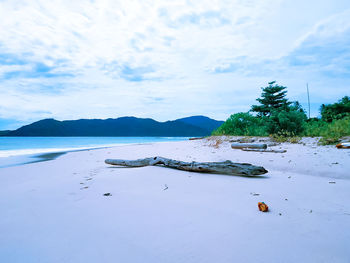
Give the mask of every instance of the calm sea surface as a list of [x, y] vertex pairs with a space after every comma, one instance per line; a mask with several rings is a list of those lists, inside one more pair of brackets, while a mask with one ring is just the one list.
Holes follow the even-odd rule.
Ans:
[[34, 162], [52, 159], [58, 156], [56, 153], [63, 153], [69, 151], [89, 149], [94, 148], [107, 147], [127, 144], [161, 142], [187, 140], [187, 137], [0, 137], [0, 168], [10, 166], [26, 163]]

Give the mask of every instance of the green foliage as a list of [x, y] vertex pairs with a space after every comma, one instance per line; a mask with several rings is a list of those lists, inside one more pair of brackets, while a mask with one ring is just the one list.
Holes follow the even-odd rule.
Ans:
[[304, 129], [304, 123], [306, 119], [306, 116], [304, 112], [292, 109], [293, 110], [282, 110], [278, 111], [276, 110], [272, 111], [267, 123], [267, 131], [271, 134], [286, 134], [287, 136], [292, 135], [297, 135], [301, 133]]
[[291, 104], [287, 109], [287, 110], [292, 111], [298, 111], [302, 113], [304, 113], [305, 117], [306, 120], [307, 118], [305, 111], [302, 107], [300, 103], [297, 101], [293, 101], [295, 102], [291, 102]]
[[265, 136], [269, 134], [277, 141], [282, 142], [287, 141], [293, 143], [300, 141], [300, 136], [323, 137], [320, 142], [324, 144], [336, 143], [341, 137], [350, 135], [350, 98], [346, 96], [336, 103], [327, 105], [322, 105], [321, 110], [322, 119], [314, 118], [308, 120], [304, 110], [298, 102], [289, 102], [286, 96], [286, 87], [277, 85], [276, 82], [270, 82], [268, 87], [262, 88], [261, 98], [256, 99], [261, 105], [253, 105], [250, 112], [256, 112], [258, 116], [254, 116], [248, 113], [240, 113], [234, 114], [221, 126], [212, 135], [260, 136]]
[[269, 83], [269, 86], [262, 88], [263, 91], [261, 97], [256, 100], [262, 105], [253, 105], [251, 111], [258, 113], [256, 117], [248, 113], [238, 113], [233, 115], [220, 127], [214, 132], [214, 135], [234, 135], [257, 136], [264, 136], [270, 134], [278, 134], [279, 137], [284, 137], [292, 135], [294, 136], [300, 134], [303, 130], [304, 126], [303, 126], [306, 116], [304, 111], [298, 102], [289, 102], [286, 96], [286, 87], [277, 85], [274, 81]]
[[262, 116], [270, 116], [272, 111], [275, 110], [287, 109], [290, 104], [291, 104], [286, 97], [286, 87], [277, 85], [275, 81], [274, 81], [267, 83], [270, 84], [266, 87], [262, 88], [262, 92], [261, 97], [256, 100], [261, 104], [259, 105], [254, 105], [250, 108], [252, 112], [257, 112], [257, 115], [261, 117]]
[[309, 120], [308, 120], [306, 124], [305, 125], [305, 129], [303, 133], [304, 136], [311, 137], [318, 137], [322, 135], [320, 135], [327, 125], [327, 123], [317, 118], [313, 118]]
[[327, 105], [322, 104], [321, 109], [321, 119], [314, 118], [309, 120], [305, 126], [305, 130], [303, 134], [305, 136], [318, 137], [322, 137], [319, 143], [326, 144], [333, 144], [338, 142], [341, 137], [350, 135], [350, 99], [347, 95], [340, 100], [336, 103]]
[[312, 120], [308, 122], [305, 126], [305, 130], [303, 133], [304, 136], [317, 137], [321, 136], [323, 137], [320, 142], [323, 144], [332, 144], [338, 142], [341, 137], [350, 135], [350, 117], [346, 117], [338, 120], [336, 119], [331, 122], [327, 122], [323, 120]]
[[240, 112], [242, 113], [237, 113], [232, 115], [227, 119], [225, 123], [220, 126], [217, 130], [213, 132], [213, 135], [229, 135], [244, 136], [242, 135], [249, 136], [264, 136], [268, 135], [264, 122], [263, 118], [259, 118], [252, 115], [248, 113], [244, 113]]
[[337, 119], [342, 119], [345, 117], [350, 116], [350, 99], [347, 95], [337, 102], [337, 103], [325, 105], [323, 103], [320, 110], [321, 112], [322, 120], [329, 122], [333, 122], [331, 121]]
[[294, 135], [296, 134], [292, 133], [283, 131], [276, 134], [271, 135], [271, 136], [275, 142], [283, 142], [298, 143], [301, 139], [302, 138]]

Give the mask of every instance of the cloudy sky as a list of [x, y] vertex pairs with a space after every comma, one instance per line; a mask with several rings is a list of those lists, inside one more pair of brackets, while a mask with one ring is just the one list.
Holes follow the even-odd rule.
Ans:
[[288, 97], [292, 100], [299, 100], [306, 109], [307, 103], [305, 84], [309, 83], [312, 106], [311, 114], [317, 116], [320, 103], [331, 103], [350, 93], [350, 0], [217, 0], [185, 1], [115, 0], [77, 1], [34, 0], [28, 1], [0, 0], [0, 129], [12, 129], [43, 118], [67, 119], [90, 118], [114, 118], [122, 116], [150, 117], [162, 121], [193, 115], [203, 115], [224, 120], [232, 113], [248, 110], [268, 82], [274, 80], [288, 88]]

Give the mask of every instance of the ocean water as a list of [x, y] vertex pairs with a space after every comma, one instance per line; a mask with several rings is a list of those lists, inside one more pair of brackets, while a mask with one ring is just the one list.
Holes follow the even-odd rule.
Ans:
[[22, 164], [47, 160], [53, 159], [66, 152], [71, 151], [108, 147], [127, 144], [148, 143], [158, 142], [177, 141], [187, 140], [187, 137], [0, 137], [0, 168], [5, 167]]

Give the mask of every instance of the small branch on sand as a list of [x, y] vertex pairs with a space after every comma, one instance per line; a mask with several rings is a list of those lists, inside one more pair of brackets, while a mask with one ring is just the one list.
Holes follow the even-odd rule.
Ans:
[[249, 151], [260, 152], [264, 152], [279, 153], [284, 153], [287, 151], [285, 150], [279, 150], [275, 149], [277, 150], [269, 149], [257, 149], [245, 148], [240, 149], [243, 151]]
[[131, 167], [157, 166], [161, 166], [187, 171], [194, 172], [209, 173], [224, 174], [242, 176], [252, 176], [261, 175], [269, 172], [260, 166], [256, 166], [246, 163], [234, 163], [228, 160], [223, 162], [184, 162], [161, 157], [150, 157], [152, 158], [147, 158], [135, 160], [111, 159], [106, 159], [105, 162], [107, 164]]

